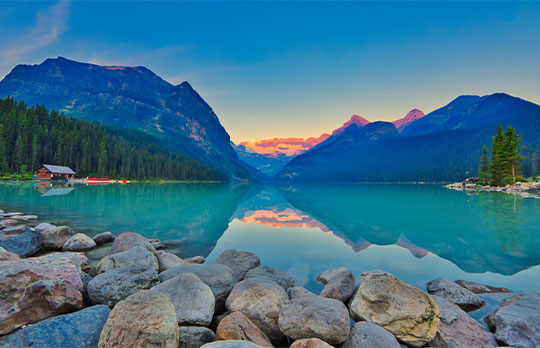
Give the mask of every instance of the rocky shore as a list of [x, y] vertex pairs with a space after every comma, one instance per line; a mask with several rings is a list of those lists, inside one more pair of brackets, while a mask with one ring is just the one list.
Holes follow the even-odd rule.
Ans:
[[[37, 222], [38, 216], [16, 213], [6, 213], [0, 210], [0, 347], [93, 347], [250, 348], [265, 347], [322, 348], [335, 347], [352, 348], [375, 347], [495, 347], [499, 345], [530, 348], [540, 347], [540, 297], [529, 295], [508, 295], [485, 320], [485, 326], [467, 314], [487, 304], [478, 294], [493, 293], [511, 293], [511, 290], [460, 280], [436, 279], [426, 284], [425, 291], [404, 282], [386, 272], [376, 270], [354, 275], [345, 267], [327, 270], [315, 278], [325, 286], [318, 295], [295, 285], [291, 276], [280, 270], [262, 264], [254, 253], [231, 250], [224, 251], [214, 263], [207, 263], [203, 257], [183, 259], [163, 249], [165, 244], [135, 233], [126, 232], [116, 236], [109, 232], [100, 233], [92, 238], [80, 233], [75, 234], [70, 227]], [[108, 253], [93, 266], [87, 256], [99, 245], [110, 245]]]
[[491, 186], [477, 185], [470, 183], [466, 183], [459, 182], [445, 185], [446, 188], [459, 191], [472, 192], [480, 192], [484, 191], [489, 192], [499, 192], [516, 195], [524, 197], [540, 198], [540, 183], [523, 183], [519, 182], [513, 185], [509, 185], [502, 187]]

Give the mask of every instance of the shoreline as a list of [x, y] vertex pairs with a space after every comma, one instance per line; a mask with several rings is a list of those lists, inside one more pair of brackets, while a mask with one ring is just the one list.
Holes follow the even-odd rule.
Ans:
[[458, 191], [467, 192], [497, 192], [515, 195], [520, 196], [524, 198], [535, 198], [540, 199], [540, 183], [536, 182], [531, 182], [525, 183], [519, 182], [512, 185], [508, 185], [503, 187], [499, 187], [484, 185], [478, 185], [469, 183], [455, 182], [444, 186], [445, 188]]

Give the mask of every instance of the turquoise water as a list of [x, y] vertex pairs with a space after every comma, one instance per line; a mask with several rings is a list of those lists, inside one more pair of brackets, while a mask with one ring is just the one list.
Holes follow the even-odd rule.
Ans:
[[77, 231], [93, 235], [107, 230], [117, 234], [127, 231], [138, 232], [150, 238], [158, 238], [165, 242], [169, 249], [181, 257], [201, 255], [213, 262], [223, 250], [232, 249], [251, 251], [259, 255], [263, 264], [271, 265], [291, 273], [298, 284], [317, 292], [322, 286], [313, 280], [323, 270], [341, 266], [347, 266], [358, 276], [366, 270], [383, 269], [403, 280], [424, 289], [427, 282], [438, 277], [472, 280], [510, 288], [519, 291], [540, 289], [540, 199], [521, 198], [499, 193], [483, 193], [471, 195], [446, 189], [438, 185], [307, 185], [287, 187], [214, 184], [137, 184], [100, 186], [42, 187], [20, 184], [0, 184], [0, 209], [40, 215], [40, 221], [69, 225]]

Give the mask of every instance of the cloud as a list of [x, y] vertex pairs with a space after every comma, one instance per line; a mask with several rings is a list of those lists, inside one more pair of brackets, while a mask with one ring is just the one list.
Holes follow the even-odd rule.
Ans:
[[60, 35], [64, 33], [68, 28], [67, 22], [70, 13], [69, 8], [69, 2], [66, 0], [61, 0], [54, 5], [44, 10], [39, 11], [36, 16], [36, 23], [30, 27], [23, 29], [21, 34], [11, 41], [4, 41], [2, 49], [0, 52], [0, 59], [5, 64], [19, 63], [25, 56], [33, 52], [49, 45], [57, 41]]

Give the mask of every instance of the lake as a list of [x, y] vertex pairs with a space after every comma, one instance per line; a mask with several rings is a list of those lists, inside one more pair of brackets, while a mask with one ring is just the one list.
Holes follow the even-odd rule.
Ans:
[[[202, 255], [212, 262], [227, 248], [257, 253], [263, 263], [284, 270], [293, 276], [297, 284], [318, 292], [323, 287], [313, 279], [322, 271], [345, 265], [359, 278], [363, 271], [382, 269], [424, 290], [427, 282], [439, 277], [470, 280], [527, 292], [540, 290], [540, 199], [515, 197], [507, 194], [485, 192], [473, 195], [449, 190], [439, 185], [387, 184], [339, 184], [287, 186], [253, 185], [155, 183], [97, 186], [78, 185], [69, 187], [53, 186], [43, 183], [2, 183], [0, 187], [0, 209], [39, 215], [41, 222], [70, 225], [75, 231], [93, 235], [107, 230], [117, 234], [128, 231], [139, 233], [149, 238], [158, 238], [165, 242], [168, 250], [182, 257]], [[105, 254], [103, 248], [87, 253], [96, 260]], [[488, 305], [472, 315], [479, 318], [494, 306]], [[489, 295], [486, 299], [490, 305], [499, 300], [501, 295]]]

